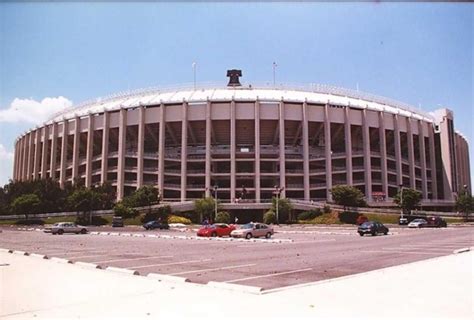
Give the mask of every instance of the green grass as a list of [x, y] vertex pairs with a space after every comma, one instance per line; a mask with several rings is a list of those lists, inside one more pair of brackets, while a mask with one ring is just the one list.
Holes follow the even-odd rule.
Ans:
[[370, 221], [376, 221], [385, 224], [398, 224], [399, 220], [399, 215], [393, 215], [375, 214], [365, 214]]

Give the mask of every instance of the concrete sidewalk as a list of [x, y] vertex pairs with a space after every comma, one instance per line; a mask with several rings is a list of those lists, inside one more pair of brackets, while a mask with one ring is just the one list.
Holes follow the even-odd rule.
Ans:
[[160, 282], [151, 278], [95, 269], [22, 255], [0, 252], [0, 319], [55, 319], [59, 318], [74, 319], [158, 318], [165, 319], [198, 318], [253, 319], [258, 317], [288, 319], [300, 318], [323, 319], [469, 319], [473, 319], [473, 269], [474, 255], [471, 251], [350, 276], [320, 282], [273, 290], [263, 294], [254, 294], [189, 283]]

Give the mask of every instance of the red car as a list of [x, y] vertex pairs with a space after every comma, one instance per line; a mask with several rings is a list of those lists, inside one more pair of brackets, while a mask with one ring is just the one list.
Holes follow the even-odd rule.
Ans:
[[197, 236], [210, 237], [215, 237], [230, 236], [230, 234], [234, 229], [235, 231], [235, 226], [221, 223], [217, 223], [217, 224], [202, 226], [197, 232]]

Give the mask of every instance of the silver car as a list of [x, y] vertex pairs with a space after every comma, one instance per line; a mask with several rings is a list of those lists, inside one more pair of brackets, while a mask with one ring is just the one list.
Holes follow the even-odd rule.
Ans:
[[261, 223], [249, 223], [243, 225], [238, 229], [235, 230], [231, 232], [230, 236], [232, 237], [249, 239], [253, 237], [263, 237], [263, 236], [268, 239], [269, 238], [274, 234], [274, 232], [273, 228], [265, 224]]
[[410, 228], [420, 228], [425, 227], [429, 224], [428, 223], [425, 219], [416, 219], [412, 221], [408, 224], [409, 229]]
[[48, 227], [44, 229], [44, 232], [49, 233], [61, 235], [65, 233], [85, 234], [89, 231], [84, 226], [76, 225], [75, 223], [69, 222], [58, 222], [60, 223], [55, 223], [52, 227]]

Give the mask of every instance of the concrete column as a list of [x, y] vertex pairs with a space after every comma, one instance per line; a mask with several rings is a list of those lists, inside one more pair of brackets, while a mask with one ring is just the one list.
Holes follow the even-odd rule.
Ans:
[[422, 194], [423, 200], [427, 199], [427, 185], [426, 164], [425, 143], [423, 125], [423, 123], [421, 120], [418, 120], [419, 145], [420, 153], [421, 170], [422, 184]]
[[60, 187], [62, 188], [65, 186], [66, 176], [67, 156], [68, 143], [68, 120], [64, 119], [63, 122], [62, 138], [61, 149], [60, 170]]
[[108, 112], [104, 110], [103, 119], [103, 130], [102, 139], [101, 172], [101, 184], [104, 184], [108, 179], [107, 175], [108, 169], [108, 162], [109, 130], [109, 126], [110, 116], [109, 112]]
[[50, 178], [54, 180], [56, 179], [56, 167], [57, 149], [57, 145], [58, 127], [56, 122], [52, 122], [52, 126], [51, 155], [50, 160], [49, 158], [50, 164]]
[[254, 121], [255, 129], [255, 138], [254, 136], [255, 142], [255, 179], [254, 183], [255, 187], [255, 199], [257, 203], [261, 201], [261, 183], [260, 160], [260, 155], [261, 157], [260, 150], [260, 103], [257, 96], [255, 104], [254, 114], [255, 122]]
[[364, 149], [363, 147], [364, 156], [364, 160], [365, 190], [365, 194], [367, 201], [372, 201], [372, 185], [371, 164], [371, 160], [370, 139], [370, 135], [369, 128], [367, 120], [367, 112], [365, 108], [362, 112], [363, 118], [363, 124], [362, 129], [363, 141]]
[[211, 136], [212, 132], [211, 127], [212, 126], [211, 119], [211, 102], [207, 99], [206, 110], [206, 133], [205, 142], [206, 146], [205, 161], [205, 196], [210, 198], [211, 194]]
[[39, 175], [39, 171], [40, 155], [41, 133], [41, 129], [37, 128], [35, 131], [35, 144], [34, 153], [33, 172], [33, 180], [34, 180], [38, 179]]
[[161, 102], [160, 109], [160, 116], [159, 139], [159, 152], [158, 175], [158, 187], [163, 199], [164, 191], [164, 170], [165, 164], [164, 160], [165, 150], [165, 134], [166, 126], [165, 128], [166, 122], [165, 116], [166, 114], [165, 109], [165, 105]]
[[279, 104], [279, 134], [280, 162], [280, 187], [284, 187], [280, 195], [281, 199], [286, 197], [286, 167], [285, 144], [285, 122], [284, 103], [282, 100]]
[[12, 176], [12, 180], [15, 181], [17, 180], [17, 171], [18, 153], [18, 141], [15, 141], [14, 148], [13, 168]]
[[235, 201], [236, 195], [236, 136], [235, 138], [236, 132], [236, 121], [235, 102], [233, 98], [230, 105], [230, 143], [231, 143], [230, 148], [230, 158], [231, 162], [230, 171], [230, 194], [231, 202]]
[[309, 136], [308, 113], [308, 109], [307, 102], [306, 99], [302, 106], [302, 134], [303, 142], [302, 140], [303, 150], [303, 172], [304, 176], [303, 180], [304, 192], [304, 200], [309, 201], [310, 199], [310, 192], [309, 157]]
[[45, 179], [47, 174], [47, 153], [49, 145], [49, 128], [46, 124], [43, 128], [43, 142], [41, 159], [41, 179]]
[[181, 200], [183, 203], [186, 199], [187, 181], [187, 141], [187, 137], [188, 129], [187, 131], [188, 123], [188, 117], [187, 110], [188, 106], [186, 102], [183, 102], [182, 107], [182, 125], [181, 130], [182, 128], [181, 141], [182, 147], [181, 154]]
[[410, 188], [415, 189], [416, 189], [415, 164], [414, 153], [413, 134], [411, 124], [412, 123], [411, 118], [407, 117], [406, 119], [407, 123], [407, 132], [408, 148], [409, 168], [410, 184]]
[[434, 131], [434, 126], [433, 124], [429, 126], [428, 130], [429, 134], [430, 154], [431, 178], [432, 194], [432, 199], [436, 200], [437, 198], [438, 200], [437, 183], [436, 162], [435, 150]]
[[93, 115], [89, 114], [88, 119], [88, 133], [87, 137], [86, 156], [86, 169], [85, 186], [89, 188], [92, 184], [92, 163], [94, 135], [94, 120]]
[[384, 114], [381, 110], [378, 115], [379, 117], [379, 133], [380, 147], [381, 159], [382, 181], [382, 190], [385, 194], [385, 199], [389, 198], [388, 197], [388, 185], [387, 152], [386, 144], [385, 125]]
[[76, 115], [75, 120], [74, 140], [73, 147], [72, 170], [72, 181], [74, 185], [76, 178], [80, 178], [79, 175], [78, 171], [79, 163], [79, 156], [80, 134], [80, 118]]
[[143, 182], [144, 180], [143, 176], [144, 164], [144, 149], [145, 127], [145, 115], [146, 109], [142, 105], [139, 109], [138, 135], [138, 139], [137, 170], [137, 187], [139, 188], [143, 186]]
[[27, 180], [27, 176], [28, 154], [28, 135], [25, 134], [21, 139], [22, 143], [22, 160], [21, 177], [21, 181], [25, 181]]
[[399, 186], [403, 183], [402, 168], [401, 145], [400, 136], [400, 132], [398, 122], [400, 120], [398, 115], [394, 115], [394, 135], [395, 151], [396, 165], [397, 179], [397, 183]]
[[126, 140], [127, 118], [127, 111], [125, 108], [121, 108], [120, 111], [119, 120], [118, 155], [117, 180], [117, 200], [123, 199], [124, 195], [124, 180], [125, 158]]
[[329, 105], [326, 103], [324, 113], [324, 127], [325, 149], [325, 155], [326, 177], [327, 197], [327, 201], [330, 202], [332, 201], [332, 195], [330, 191], [332, 188], [332, 162], [331, 139], [331, 132], [329, 114]]
[[352, 148], [351, 131], [350, 108], [348, 107], [347, 106], [344, 110], [345, 121], [344, 125], [345, 135], [345, 141], [346, 163], [346, 179], [347, 185], [353, 185], [353, 177], [352, 154]]
[[28, 155], [27, 174], [27, 180], [32, 180], [33, 169], [34, 155], [34, 133], [32, 130], [29, 134], [28, 147]]

